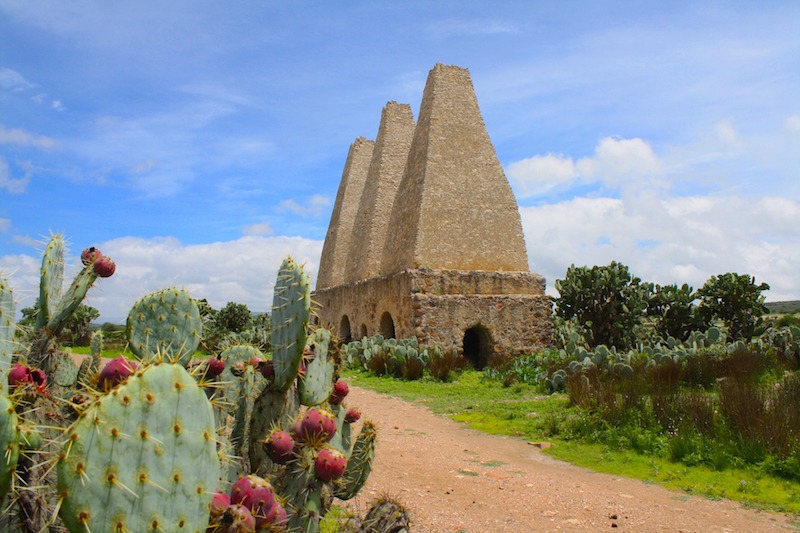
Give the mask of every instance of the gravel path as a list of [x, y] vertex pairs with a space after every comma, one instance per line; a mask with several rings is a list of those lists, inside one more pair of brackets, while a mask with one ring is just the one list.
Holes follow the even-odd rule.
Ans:
[[500, 532], [597, 531], [676, 532], [743, 532], [800, 531], [796, 517], [745, 509], [739, 504], [725, 500], [713, 501], [670, 491], [644, 482], [589, 471], [551, 458], [536, 447], [517, 439], [484, 434], [434, 414], [429, 409], [353, 386], [347, 403], [358, 408], [379, 427], [377, 454], [372, 474], [361, 494], [347, 505], [363, 516], [371, 499], [387, 493], [410, 510], [413, 531], [426, 533], [455, 532], [481, 533]]

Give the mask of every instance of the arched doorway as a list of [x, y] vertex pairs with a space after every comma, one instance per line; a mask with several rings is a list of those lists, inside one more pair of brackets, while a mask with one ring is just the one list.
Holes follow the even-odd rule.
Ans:
[[380, 334], [386, 339], [395, 338], [395, 328], [393, 318], [389, 312], [384, 312], [381, 317], [380, 324]]
[[360, 338], [364, 338], [368, 336], [368, 330], [366, 324], [362, 324], [360, 328]]
[[353, 340], [352, 338], [350, 322], [347, 315], [343, 315], [340, 322], [339, 335], [343, 343], [349, 343]]
[[488, 363], [494, 348], [494, 342], [488, 329], [479, 324], [465, 330], [463, 340], [463, 354], [466, 360], [470, 362], [476, 370], [482, 370]]

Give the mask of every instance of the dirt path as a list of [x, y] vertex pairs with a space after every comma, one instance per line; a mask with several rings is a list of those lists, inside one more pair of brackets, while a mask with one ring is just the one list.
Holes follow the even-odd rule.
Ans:
[[413, 532], [436, 533], [464, 531], [470, 533], [576, 531], [603, 531], [670, 532], [741, 532], [800, 531], [791, 517], [746, 509], [731, 501], [713, 501], [674, 492], [638, 481], [593, 472], [552, 459], [535, 447], [517, 439], [482, 434], [450, 420], [433, 414], [428, 409], [354, 386], [347, 401], [379, 425], [378, 449], [373, 472], [362, 492], [350, 505], [363, 516], [370, 500], [387, 492], [410, 509]]

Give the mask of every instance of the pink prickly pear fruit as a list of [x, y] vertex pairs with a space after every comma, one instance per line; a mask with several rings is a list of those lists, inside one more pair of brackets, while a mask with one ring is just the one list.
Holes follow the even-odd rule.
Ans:
[[271, 531], [270, 527], [279, 529], [285, 526], [287, 522], [287, 513], [285, 507], [276, 499], [271, 510], [263, 520], [256, 519], [256, 530], [264, 530], [268, 529]]
[[32, 382], [31, 368], [22, 364], [15, 364], [8, 373], [8, 383], [11, 388], [15, 388], [19, 385]]
[[342, 476], [346, 466], [347, 460], [343, 453], [334, 449], [323, 448], [318, 452], [314, 462], [315, 473], [318, 478], [325, 482], [329, 482]]
[[338, 381], [334, 383], [333, 391], [328, 401], [332, 404], [340, 404], [349, 393], [349, 387], [347, 383], [343, 381]]
[[296, 443], [304, 441], [304, 437], [302, 427], [303, 417], [298, 417], [295, 421], [292, 428], [291, 433], [292, 438], [294, 439]]
[[274, 501], [274, 493], [272, 487], [268, 481], [256, 475], [251, 474], [241, 478], [235, 483], [231, 489], [230, 497], [232, 504], [241, 504], [245, 506], [255, 515], [263, 517], [269, 512]]
[[137, 362], [129, 361], [122, 356], [118, 356], [108, 362], [101, 371], [98, 383], [99, 389], [105, 391], [109, 390], [128, 378], [132, 374], [133, 374], [138, 366]]
[[230, 369], [232, 374], [235, 376], [239, 377], [243, 375], [245, 370], [245, 363], [242, 361], [236, 361], [231, 367]]
[[215, 377], [219, 375], [224, 371], [225, 365], [225, 361], [224, 361], [217, 357], [211, 357], [207, 358], [204, 376], [207, 380]]
[[259, 369], [261, 373], [264, 378], [270, 381], [274, 380], [275, 371], [274, 368], [274, 364], [272, 360], [268, 360], [261, 365]]
[[260, 370], [262, 366], [265, 362], [264, 360], [258, 357], [252, 357], [249, 362], [256, 369], [254, 370], [260, 371]]
[[211, 516], [217, 516], [223, 513], [227, 507], [231, 505], [230, 497], [223, 491], [219, 490], [214, 493], [211, 505]]
[[281, 464], [285, 464], [292, 459], [295, 445], [295, 441], [289, 433], [279, 430], [274, 430], [268, 437], [265, 443], [267, 455], [276, 463]]
[[359, 410], [355, 408], [349, 408], [345, 415], [345, 422], [352, 424], [359, 420], [361, 416], [361, 414]]
[[107, 256], [100, 256], [93, 261], [92, 267], [94, 271], [97, 276], [105, 278], [112, 276], [114, 274], [116, 267], [115, 262]]
[[331, 441], [336, 429], [336, 420], [332, 413], [323, 409], [316, 408], [312, 408], [307, 410], [302, 419], [301, 426], [301, 433], [306, 441], [319, 440]]
[[100, 250], [94, 247], [90, 247], [82, 251], [81, 256], [81, 261], [83, 265], [89, 265], [102, 256]]
[[218, 531], [222, 533], [255, 533], [256, 521], [249, 509], [245, 506], [240, 504], [231, 504], [225, 510], [217, 519], [209, 530]]

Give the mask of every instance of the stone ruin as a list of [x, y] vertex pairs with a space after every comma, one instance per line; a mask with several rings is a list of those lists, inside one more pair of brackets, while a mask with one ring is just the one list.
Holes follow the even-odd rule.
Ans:
[[383, 109], [376, 141], [357, 138], [349, 151], [322, 252], [315, 294], [317, 322], [329, 325], [346, 342], [377, 334], [396, 339], [416, 337], [421, 346], [434, 345], [457, 349], [479, 369], [496, 358], [503, 359], [549, 346], [552, 338], [551, 301], [545, 294], [545, 278], [529, 271], [527, 253], [517, 204], [485, 127], [468, 70], [438, 63], [429, 73], [416, 125], [409, 105], [390, 102]]

